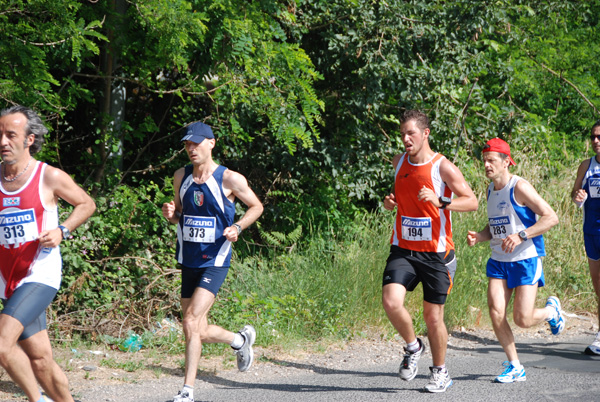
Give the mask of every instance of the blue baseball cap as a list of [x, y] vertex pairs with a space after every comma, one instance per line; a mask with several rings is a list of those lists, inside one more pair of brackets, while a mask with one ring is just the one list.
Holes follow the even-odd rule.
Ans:
[[180, 141], [191, 141], [197, 143], [201, 143], [205, 139], [214, 139], [214, 137], [211, 127], [203, 123], [199, 122], [195, 122], [187, 126], [185, 136]]

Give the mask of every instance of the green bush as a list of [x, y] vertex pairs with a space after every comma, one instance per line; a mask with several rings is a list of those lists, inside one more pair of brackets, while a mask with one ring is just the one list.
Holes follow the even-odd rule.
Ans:
[[[97, 333], [120, 334], [125, 329], [135, 328], [144, 329], [152, 327], [155, 316], [169, 315], [179, 305], [178, 294], [179, 277], [173, 261], [176, 237], [174, 227], [166, 224], [160, 210], [163, 201], [168, 198], [155, 183], [135, 187], [121, 186], [108, 195], [96, 197], [97, 212], [83, 225], [76, 230], [72, 239], [62, 244], [63, 267], [63, 283], [57, 302], [52, 305], [55, 314], [61, 316], [59, 326], [66, 329], [76, 329], [85, 333]], [[71, 208], [65, 208], [61, 213], [64, 217], [70, 213]]]

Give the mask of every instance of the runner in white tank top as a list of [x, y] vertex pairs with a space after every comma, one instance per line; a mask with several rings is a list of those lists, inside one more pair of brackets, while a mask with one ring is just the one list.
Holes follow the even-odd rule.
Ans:
[[[61, 278], [61, 261], [59, 244], [65, 239], [95, 211], [95, 203], [64, 171], [36, 161], [33, 157], [41, 148], [47, 130], [38, 115], [28, 107], [16, 106], [0, 112], [0, 147], [2, 162], [0, 181], [0, 263], [0, 297], [4, 299], [4, 308], [0, 315], [0, 361], [2, 365], [31, 401], [38, 401], [41, 397], [36, 378], [40, 381], [40, 385], [53, 400], [73, 401], [66, 376], [54, 361], [46, 327], [45, 310], [58, 290]], [[66, 220], [59, 226], [57, 208], [59, 197], [75, 207]], [[32, 364], [34, 358], [36, 362], [45, 361], [50, 364]]]
[[509, 173], [509, 165], [516, 165], [510, 155], [510, 147], [505, 141], [495, 138], [487, 142], [483, 150], [483, 158], [486, 177], [492, 181], [488, 189], [488, 223], [480, 232], [468, 231], [467, 243], [472, 246], [480, 242], [489, 241], [492, 249], [492, 257], [488, 260], [486, 272], [489, 279], [488, 288], [488, 302], [490, 315], [496, 335], [508, 358], [504, 371], [496, 378], [496, 382], [509, 383], [526, 380], [525, 370], [519, 361], [513, 334], [506, 317], [506, 308], [513, 293], [515, 293], [513, 312], [515, 324], [525, 329], [547, 320], [553, 334], [559, 334], [565, 327], [558, 298], [553, 296], [548, 299], [545, 308], [534, 308], [538, 287], [544, 285], [541, 256], [545, 255], [542, 235], [559, 222], [556, 213], [527, 181]]

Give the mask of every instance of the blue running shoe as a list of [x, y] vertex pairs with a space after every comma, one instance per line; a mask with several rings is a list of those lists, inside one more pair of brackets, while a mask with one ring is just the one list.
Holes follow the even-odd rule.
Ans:
[[546, 307], [551, 307], [555, 309], [557, 313], [555, 317], [547, 321], [550, 327], [551, 331], [553, 335], [559, 335], [564, 329], [565, 325], [565, 321], [564, 317], [562, 313], [561, 306], [560, 302], [558, 298], [554, 296], [550, 296], [547, 300]]
[[526, 375], [523, 365], [519, 368], [514, 367], [510, 362], [506, 361], [502, 364], [505, 368], [504, 372], [497, 377], [496, 376], [495, 382], [502, 383], [510, 383], [517, 382], [526, 381]]

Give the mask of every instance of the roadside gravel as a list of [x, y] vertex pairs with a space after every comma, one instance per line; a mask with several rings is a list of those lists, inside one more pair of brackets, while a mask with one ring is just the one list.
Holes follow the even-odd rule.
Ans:
[[[182, 384], [183, 371], [181, 367], [182, 356], [158, 355], [155, 351], [142, 350], [134, 353], [108, 350], [83, 351], [55, 350], [57, 359], [67, 371], [72, 391], [76, 398], [84, 402], [106, 402], [135, 400], [156, 400], [157, 395], [175, 394]], [[255, 348], [255, 363], [248, 373], [238, 373], [233, 354], [215, 358], [202, 358], [195, 388], [199, 393], [203, 389], [216, 387], [221, 382], [241, 380], [251, 383], [296, 376], [307, 372], [324, 373], [345, 370], [372, 364], [383, 364], [395, 361], [400, 363], [403, 343], [399, 338], [387, 340], [374, 335], [344, 343], [334, 344], [318, 350], [303, 349], [290, 352], [276, 349]], [[465, 329], [461, 328], [452, 332], [448, 344], [448, 362], [457, 354], [485, 345], [497, 343], [494, 333], [488, 328]], [[590, 317], [571, 318], [567, 319], [567, 327], [561, 338], [580, 336], [589, 336], [591, 342], [598, 329], [595, 320]], [[5, 372], [0, 371], [0, 402], [26, 401]], [[527, 330], [514, 328], [516, 342], [534, 342], [538, 339], [551, 337], [546, 324]], [[100, 364], [104, 360], [111, 360], [111, 367]]]

